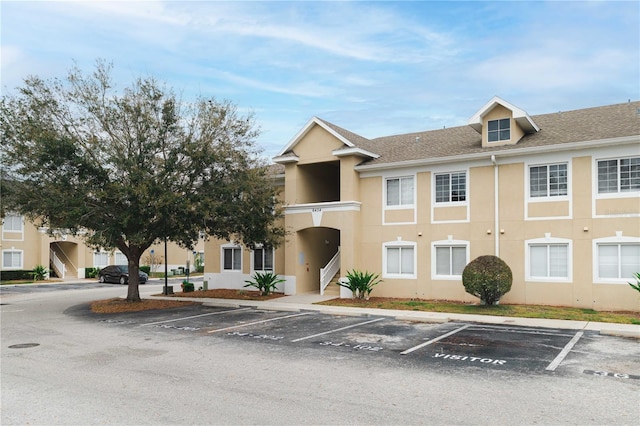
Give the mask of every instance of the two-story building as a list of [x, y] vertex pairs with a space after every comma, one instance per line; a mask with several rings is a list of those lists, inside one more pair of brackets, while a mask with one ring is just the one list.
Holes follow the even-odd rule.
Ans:
[[328, 281], [353, 269], [379, 273], [384, 282], [374, 288], [373, 296], [478, 301], [464, 291], [461, 276], [464, 266], [479, 255], [498, 255], [511, 267], [514, 279], [511, 291], [502, 299], [503, 303], [559, 305], [607, 310], [640, 310], [640, 295], [627, 284], [640, 269], [640, 101], [533, 116], [496, 96], [478, 110], [465, 126], [368, 139], [314, 116], [273, 160], [284, 168], [277, 178], [283, 187], [284, 224], [289, 234], [284, 244], [275, 250], [260, 247], [250, 252], [232, 242], [212, 240], [205, 244], [206, 261], [205, 278], [211, 288], [241, 288], [256, 270], [273, 270], [287, 280], [281, 288], [285, 293], [324, 292]]

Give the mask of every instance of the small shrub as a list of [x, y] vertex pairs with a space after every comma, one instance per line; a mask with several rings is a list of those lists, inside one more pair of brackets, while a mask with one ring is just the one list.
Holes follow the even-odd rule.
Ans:
[[495, 256], [489, 255], [485, 255], [477, 258], [468, 264], [463, 270], [462, 279], [466, 292], [480, 298], [482, 302], [488, 305], [492, 305], [497, 303], [503, 295], [507, 293], [511, 288], [512, 282], [512, 272], [508, 265], [501, 259]]
[[90, 267], [85, 269], [85, 277], [88, 278], [96, 278], [100, 270], [100, 268], [98, 267]]
[[195, 286], [194, 283], [189, 282], [185, 280], [186, 281], [183, 281], [181, 285], [183, 293], [184, 292], [192, 292], [195, 290]]
[[348, 280], [345, 282], [338, 281], [338, 285], [339, 285], [348, 289], [353, 293], [353, 297], [359, 299], [368, 299], [370, 294], [372, 291], [374, 286], [382, 282], [379, 278], [379, 274], [371, 273], [367, 271], [362, 272], [356, 270], [348, 271], [346, 278]]
[[246, 285], [243, 287], [253, 287], [259, 290], [263, 296], [269, 295], [273, 291], [278, 287], [276, 286], [286, 280], [279, 278], [277, 274], [268, 271], [266, 272], [255, 272], [252, 280], [245, 280]]
[[151, 271], [151, 266], [147, 265], [143, 265], [145, 266], [140, 266], [139, 269], [140, 271], [144, 272], [148, 275], [150, 275]]
[[38, 281], [43, 280], [46, 278], [49, 273], [49, 269], [44, 266], [40, 264], [39, 264], [34, 267], [34, 268], [32, 272], [32, 276], [34, 281]]
[[636, 272], [634, 275], [636, 282], [635, 284], [630, 282], [628, 284], [634, 289], [639, 292], [640, 292], [640, 273]]

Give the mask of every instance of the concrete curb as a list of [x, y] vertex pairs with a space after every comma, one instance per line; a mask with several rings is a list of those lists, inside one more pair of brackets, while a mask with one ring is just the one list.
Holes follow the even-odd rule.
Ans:
[[[310, 311], [343, 316], [377, 316], [390, 317], [402, 321], [407, 321], [429, 323], [442, 323], [457, 321], [497, 325], [506, 325], [560, 329], [583, 330], [597, 331], [601, 334], [620, 337], [640, 339], [640, 325], [549, 319], [524, 318], [431, 312], [392, 310], [322, 305], [310, 303], [296, 303], [292, 295], [290, 301], [284, 301], [277, 299], [266, 301], [259, 301], [228, 299], [214, 299], [178, 298], [180, 300], [201, 302], [205, 306], [228, 308], [252, 307], [260, 309], [290, 312]], [[156, 296], [149, 297], [176, 300], [176, 297]]]

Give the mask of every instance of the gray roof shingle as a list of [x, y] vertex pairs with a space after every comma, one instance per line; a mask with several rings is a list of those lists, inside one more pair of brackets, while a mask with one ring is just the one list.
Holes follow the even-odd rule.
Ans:
[[546, 114], [531, 117], [540, 128], [539, 132], [525, 135], [517, 144], [483, 148], [481, 144], [481, 135], [467, 125], [449, 128], [368, 139], [326, 121], [321, 121], [358, 147], [380, 155], [380, 158], [370, 160], [364, 163], [368, 165], [400, 162], [414, 160], [462, 155], [485, 152], [497, 152], [530, 147], [539, 147], [585, 141], [597, 140], [640, 135], [640, 101], [620, 104]]

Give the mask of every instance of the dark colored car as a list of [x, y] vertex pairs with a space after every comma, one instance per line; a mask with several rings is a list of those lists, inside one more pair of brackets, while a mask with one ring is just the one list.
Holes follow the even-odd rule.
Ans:
[[[103, 283], [107, 282], [123, 284], [128, 284], [129, 276], [128, 265], [111, 265], [105, 267], [99, 271], [98, 276], [99, 282]], [[144, 284], [148, 281], [148, 276], [144, 271], [139, 271], [139, 284]]]

